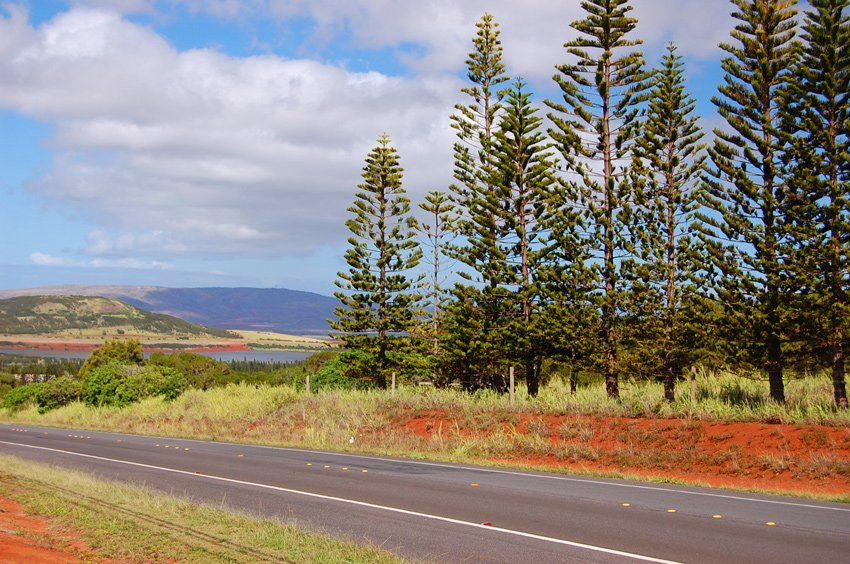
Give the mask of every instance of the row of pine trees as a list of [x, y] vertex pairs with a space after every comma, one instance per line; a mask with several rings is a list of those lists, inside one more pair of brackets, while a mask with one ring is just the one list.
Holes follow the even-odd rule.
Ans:
[[736, 23], [722, 61], [723, 81], [712, 101], [724, 123], [708, 142], [685, 84], [683, 62], [672, 44], [657, 69], [647, 69], [628, 0], [587, 0], [581, 4], [587, 17], [571, 24], [578, 36], [565, 44], [567, 63], [557, 66], [554, 78], [560, 96], [536, 106], [525, 80], [508, 78], [496, 20], [486, 13], [479, 22], [467, 63], [468, 83], [454, 114], [454, 184], [445, 192], [431, 192], [419, 206], [428, 221], [416, 222], [403, 186], [399, 156], [386, 135], [368, 155], [349, 221], [348, 271], [339, 273], [335, 330], [352, 353], [349, 375], [383, 387], [390, 371], [416, 371], [429, 373], [438, 385], [458, 381], [465, 389], [505, 389], [508, 367], [516, 366], [533, 396], [538, 392], [543, 367], [554, 361], [570, 366], [573, 387], [579, 370], [604, 375], [608, 395], [617, 399], [621, 375], [663, 380], [666, 399], [675, 400], [675, 384], [688, 368], [700, 364], [765, 372], [773, 400], [784, 402], [784, 377], [793, 371], [831, 369], [836, 405], [847, 408], [844, 372], [850, 307], [850, 146], [850, 27], [846, 0], [810, 0], [800, 21], [793, 0], [730, 0]]

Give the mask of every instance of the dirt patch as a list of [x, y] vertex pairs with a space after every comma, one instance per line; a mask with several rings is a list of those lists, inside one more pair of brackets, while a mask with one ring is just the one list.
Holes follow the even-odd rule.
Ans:
[[60, 563], [67, 563], [87, 561], [107, 561], [97, 558], [90, 547], [82, 542], [78, 534], [63, 528], [59, 530], [50, 523], [47, 519], [29, 514], [21, 503], [0, 495], [0, 564], [16, 564], [24, 562], [35, 564]]
[[636, 475], [646, 478], [671, 479], [714, 486], [839, 495], [850, 495], [850, 428], [808, 425], [726, 422], [671, 419], [640, 419], [592, 416], [546, 416], [514, 413], [511, 418], [494, 413], [474, 418], [454, 417], [446, 412], [414, 413], [400, 425], [404, 432], [454, 448], [463, 443], [466, 451], [496, 462], [550, 468]]

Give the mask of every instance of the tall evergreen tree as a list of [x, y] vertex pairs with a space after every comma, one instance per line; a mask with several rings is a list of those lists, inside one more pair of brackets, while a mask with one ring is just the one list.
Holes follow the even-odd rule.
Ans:
[[522, 363], [529, 394], [536, 397], [539, 387], [540, 369], [545, 351], [544, 343], [546, 338], [537, 321], [542, 305], [539, 270], [548, 252], [546, 226], [551, 213], [554, 163], [550, 143], [541, 129], [542, 119], [531, 103], [531, 96], [521, 78], [517, 79], [508, 91], [498, 130], [495, 134], [495, 154], [498, 172], [499, 185], [502, 190], [504, 204], [501, 211], [504, 235], [499, 239], [506, 259], [500, 282], [510, 294], [511, 325], [508, 331], [513, 350], [512, 357]]
[[476, 26], [478, 31], [473, 39], [473, 49], [466, 62], [469, 85], [461, 90], [468, 96], [467, 104], [458, 104], [451, 122], [457, 133], [457, 141], [454, 146], [456, 184], [451, 187], [452, 199], [457, 203], [459, 244], [453, 247], [452, 256], [465, 266], [460, 272], [467, 282], [456, 287], [453, 292], [455, 299], [451, 309], [453, 330], [449, 336], [448, 349], [466, 387], [491, 386], [502, 380], [504, 338], [502, 324], [504, 296], [498, 282], [506, 258], [497, 243], [504, 225], [500, 225], [501, 191], [497, 184], [497, 172], [494, 160], [494, 139], [504, 95], [502, 85], [508, 80], [503, 64], [499, 26], [491, 14], [484, 14]]
[[715, 281], [712, 290], [725, 308], [726, 321], [739, 331], [737, 348], [746, 349], [741, 340], [754, 341], [750, 359], [767, 367], [771, 398], [784, 402], [782, 345], [783, 335], [782, 319], [784, 307], [788, 299], [784, 268], [787, 251], [787, 202], [784, 196], [784, 184], [779, 171], [783, 147], [778, 110], [789, 79], [794, 57], [795, 13], [793, 0], [730, 0], [736, 9], [732, 15], [738, 22], [731, 34], [736, 43], [720, 45], [729, 54], [721, 61], [725, 79], [713, 101], [730, 129], [715, 129], [716, 140], [709, 150], [712, 166], [705, 178], [705, 205], [711, 212], [700, 215], [705, 244], [710, 254], [710, 271]]
[[352, 235], [347, 239], [350, 246], [344, 255], [349, 268], [347, 272], [339, 272], [336, 284], [340, 290], [334, 294], [342, 303], [334, 312], [338, 319], [330, 324], [348, 348], [366, 352], [368, 360], [364, 366], [355, 367], [354, 376], [385, 388], [387, 374], [396, 364], [395, 354], [402, 348], [407, 335], [417, 322], [418, 282], [408, 275], [418, 264], [422, 254], [416, 239], [417, 222], [410, 214], [410, 202], [402, 185], [402, 172], [398, 154], [387, 135], [383, 135], [367, 156], [362, 173], [363, 183], [359, 184], [354, 203], [348, 210], [353, 215], [345, 223]]
[[455, 237], [455, 211], [454, 206], [446, 193], [438, 191], [432, 191], [426, 195], [425, 201], [419, 204], [419, 208], [428, 214], [427, 223], [420, 223], [428, 253], [424, 260], [430, 268], [428, 275], [429, 281], [427, 295], [430, 307], [430, 312], [426, 322], [426, 332], [432, 344], [431, 353], [435, 359], [439, 354], [439, 340], [441, 332], [443, 309], [446, 293], [444, 286], [446, 279], [446, 261], [450, 259], [447, 255], [450, 242]]
[[634, 312], [639, 318], [635, 340], [641, 344], [637, 349], [642, 357], [648, 358], [663, 375], [665, 398], [672, 402], [675, 397], [675, 383], [681, 373], [687, 350], [684, 312], [688, 301], [687, 290], [693, 284], [694, 262], [692, 223], [697, 201], [696, 191], [705, 158], [700, 141], [703, 135], [698, 125], [699, 118], [694, 114], [695, 100], [686, 92], [682, 60], [671, 43], [660, 67], [653, 75], [648, 107], [641, 134], [637, 141], [635, 167], [638, 176], [636, 201], [632, 231], [637, 257], [626, 266], [635, 276], [632, 300], [638, 305]]
[[811, 294], [803, 313], [814, 322], [803, 325], [813, 328], [809, 339], [827, 350], [831, 367], [835, 402], [839, 407], [848, 408], [845, 378], [845, 358], [850, 318], [850, 166], [850, 25], [847, 12], [850, 0], [810, 0], [802, 30], [803, 47], [787, 97], [786, 116], [791, 134], [788, 155], [790, 195], [795, 215], [792, 230], [798, 252], [793, 261], [793, 279], [802, 291]]
[[600, 271], [602, 284], [600, 297], [602, 353], [607, 392], [610, 397], [619, 397], [617, 362], [620, 259], [628, 255], [628, 234], [623, 212], [630, 200], [627, 163], [632, 153], [636, 121], [643, 92], [646, 88], [643, 55], [630, 49], [641, 42], [627, 38], [638, 22], [628, 14], [632, 9], [627, 0], [586, 0], [581, 4], [588, 17], [570, 24], [581, 35], [563, 45], [574, 62], [557, 66], [558, 73], [553, 77], [563, 93], [560, 102], [547, 101], [554, 126], [550, 132], [565, 160], [567, 172], [578, 176], [574, 190], [578, 197], [575, 204], [586, 208], [589, 246], [593, 249], [592, 256]]

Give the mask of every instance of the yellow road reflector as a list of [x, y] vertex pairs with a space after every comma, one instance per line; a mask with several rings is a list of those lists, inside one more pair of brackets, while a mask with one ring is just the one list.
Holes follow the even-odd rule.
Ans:
[[187, 447], [183, 449], [185, 450], [183, 451], [187, 451], [191, 450]]
[[324, 465], [324, 467], [325, 469], [330, 468], [330, 465]]
[[239, 454], [238, 457], [244, 457], [244, 454]]
[[342, 467], [343, 472], [344, 471], [347, 471], [348, 469], [348, 467]]
[[775, 526], [776, 524], [775, 522], [771, 521], [764, 523], [768, 526]]
[[473, 487], [479, 487], [479, 484], [477, 483], [471, 483], [470, 486]]
[[629, 503], [623, 503], [622, 506], [625, 507], [629, 507], [632, 505]]
[[308, 463], [305, 465], [309, 466], [313, 466], [313, 465], [312, 463]]
[[721, 519], [722, 517], [722, 515], [716, 514], [712, 516], [715, 519]]
[[667, 510], [668, 513], [674, 513], [678, 510], [672, 508]]
[[362, 473], [368, 473], [368, 470], [366, 469], [361, 470]]
[[154, 445], [157, 447], [158, 447], [161, 445], [159, 444]]

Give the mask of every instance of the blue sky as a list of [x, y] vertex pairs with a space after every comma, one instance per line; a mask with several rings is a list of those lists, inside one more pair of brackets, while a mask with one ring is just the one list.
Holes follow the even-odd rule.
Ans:
[[[331, 294], [336, 272], [343, 268], [345, 208], [352, 202], [364, 156], [381, 133], [389, 133], [401, 155], [409, 193], [416, 202], [429, 190], [445, 189], [451, 181], [451, 133], [448, 117], [454, 104], [462, 101], [463, 67], [477, 20], [484, 11], [492, 12], [501, 25], [508, 73], [528, 79], [539, 98], [555, 95], [550, 78], [571, 33], [568, 23], [581, 16], [578, 1], [384, 0], [5, 0], [0, 4], [0, 289], [62, 284], [143, 284], [171, 286], [239, 286], [284, 287]], [[719, 125], [710, 102], [719, 80], [720, 41], [725, 41], [732, 24], [727, 0], [634, 0], [638, 36], [651, 63], [657, 62], [668, 40], [676, 41], [687, 62], [689, 84], [707, 128]]]

